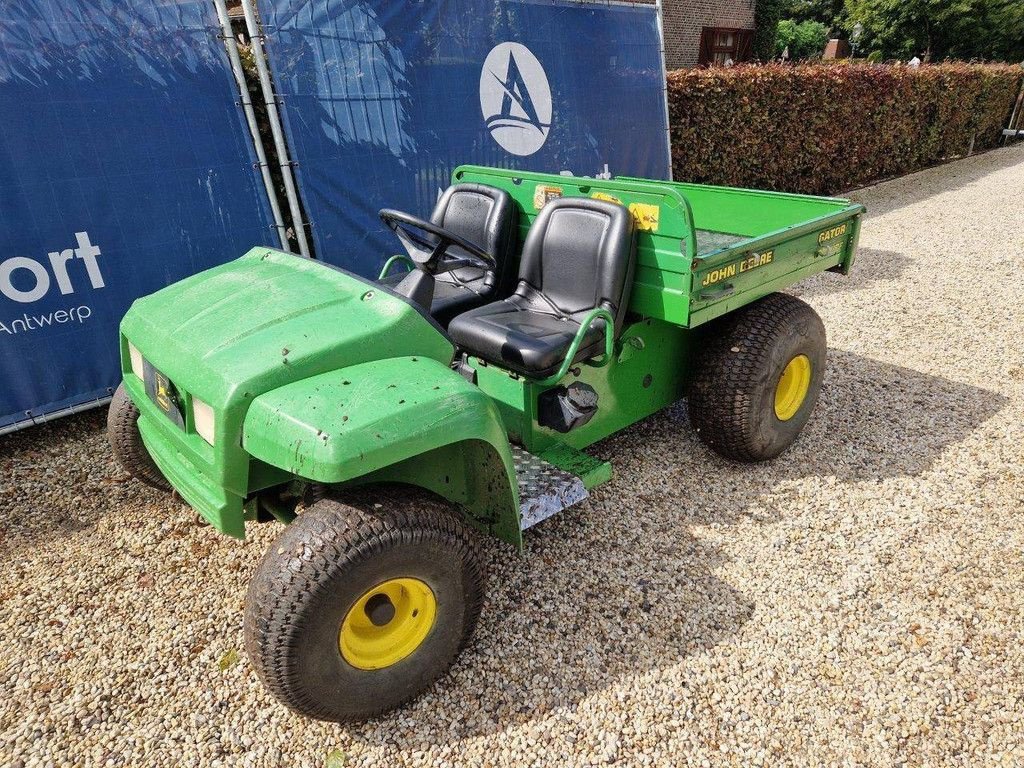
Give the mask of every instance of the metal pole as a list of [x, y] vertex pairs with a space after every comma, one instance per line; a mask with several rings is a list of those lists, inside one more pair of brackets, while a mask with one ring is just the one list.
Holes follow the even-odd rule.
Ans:
[[278, 231], [281, 246], [283, 250], [289, 250], [286, 229], [278, 203], [266, 156], [252, 104], [245, 81], [244, 71], [241, 61], [236, 40], [233, 34], [224, 0], [214, 0], [231, 67], [240, 95], [241, 103], [256, 152], [258, 163], [270, 205], [275, 226]]
[[1024, 105], [1024, 78], [1022, 78], [1020, 90], [1016, 100], [1012, 111], [1007, 129], [1003, 130], [1002, 135], [1002, 145], [1008, 144], [1008, 138], [1012, 137], [1016, 138], [1020, 135], [1021, 131], [1019, 127], [1021, 117], [1024, 112], [1022, 108]]
[[0, 427], [0, 436], [6, 435], [25, 428], [46, 423], [67, 416], [72, 415], [105, 405], [111, 401], [112, 397], [108, 395], [92, 401], [35, 416], [27, 415], [27, 418], [2, 427]]
[[673, 166], [670, 116], [668, 95], [667, 72], [667, 66], [663, 20], [663, 5], [662, 0], [656, 0], [657, 30], [659, 41], [662, 69], [662, 80], [664, 84], [663, 91], [666, 127], [666, 146], [668, 158], [669, 181], [673, 180]]
[[267, 108], [268, 116], [285, 186], [285, 190], [295, 233], [301, 254], [307, 258], [310, 254], [296, 188], [278, 112], [278, 104], [271, 82], [264, 50], [262, 33], [257, 22], [252, 0], [242, 0], [242, 6], [263, 94]]

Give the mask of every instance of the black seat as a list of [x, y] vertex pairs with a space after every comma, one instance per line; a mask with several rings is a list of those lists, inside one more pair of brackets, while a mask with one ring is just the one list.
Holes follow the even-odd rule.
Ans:
[[[513, 296], [469, 311], [452, 320], [447, 331], [463, 350], [508, 369], [536, 378], [545, 378], [558, 370], [586, 314], [597, 306], [607, 309], [615, 320], [615, 334], [621, 329], [632, 284], [635, 256], [633, 216], [621, 205], [589, 198], [563, 198], [546, 203], [529, 231], [523, 249], [518, 285]], [[602, 353], [606, 322], [597, 319], [588, 330], [573, 362], [587, 359]]]
[[[508, 292], [514, 274], [512, 267], [517, 223], [517, 209], [510, 195], [505, 191], [479, 184], [464, 183], [450, 186], [439, 199], [430, 218], [432, 222], [477, 245], [493, 257], [497, 265], [497, 270], [487, 270], [473, 266], [465, 266], [436, 276], [434, 292], [430, 313], [440, 324], [447, 325], [453, 317], [468, 310], [482, 305]], [[398, 285], [406, 275], [402, 270], [385, 277], [381, 282], [391, 287]], [[463, 253], [461, 248], [452, 246], [447, 253], [456, 258]]]

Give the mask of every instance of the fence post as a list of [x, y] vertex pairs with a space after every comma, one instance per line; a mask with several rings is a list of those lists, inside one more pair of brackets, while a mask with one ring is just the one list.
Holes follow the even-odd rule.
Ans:
[[221, 29], [230, 64], [239, 92], [241, 103], [255, 148], [259, 167], [269, 201], [275, 226], [278, 231], [281, 246], [284, 251], [290, 250], [285, 227], [269, 170], [269, 166], [245, 80], [244, 72], [224, 0], [214, 0]]
[[657, 33], [658, 34], [662, 69], [663, 91], [666, 128], [666, 145], [668, 156], [668, 172], [670, 181], [674, 179], [674, 167], [672, 149], [670, 111], [667, 78], [667, 56], [665, 42], [663, 16], [663, 0], [656, 0]]
[[277, 99], [272, 86], [263, 44], [263, 36], [257, 21], [252, 0], [241, 0], [244, 15], [262, 90], [267, 108], [268, 118], [283, 177], [286, 195], [300, 252], [304, 256], [309, 257], [310, 253], [293, 173], [281, 125]]

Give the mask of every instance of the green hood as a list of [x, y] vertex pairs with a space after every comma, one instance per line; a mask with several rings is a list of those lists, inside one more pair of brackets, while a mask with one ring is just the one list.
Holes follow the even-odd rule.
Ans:
[[[319, 262], [261, 247], [230, 263], [208, 270], [135, 302], [121, 322], [121, 354], [126, 388], [142, 412], [138, 425], [148, 449], [182, 495], [221, 531], [243, 536], [242, 503], [250, 490], [281, 481], [280, 473], [250, 479], [250, 458], [241, 445], [245, 415], [255, 398], [289, 384], [357, 364], [409, 356], [449, 363], [455, 350], [443, 332], [419, 309], [375, 284]], [[188, 408], [184, 431], [163, 416], [148, 399], [142, 381], [130, 375], [129, 341], [186, 396], [206, 401], [215, 414], [212, 446], [192, 430]]]
[[265, 248], [255, 248], [237, 260], [199, 274], [136, 301], [122, 321], [122, 334], [140, 349], [144, 356], [180, 387], [221, 409], [239, 397], [247, 400], [288, 383], [353, 364], [398, 356], [417, 355], [449, 363], [454, 349], [439, 328], [413, 306], [372, 283], [319, 262]]

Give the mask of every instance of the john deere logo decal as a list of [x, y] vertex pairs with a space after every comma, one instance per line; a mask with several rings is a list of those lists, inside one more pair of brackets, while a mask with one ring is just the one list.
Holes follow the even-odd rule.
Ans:
[[165, 413], [169, 413], [173, 404], [172, 395], [169, 389], [170, 383], [168, 379], [161, 374], [156, 373], [156, 396], [155, 400], [158, 405]]
[[523, 156], [532, 155], [543, 146], [550, 130], [552, 119], [552, 103], [550, 87], [544, 69], [530, 50], [520, 43], [506, 42], [495, 46], [485, 59], [480, 80], [480, 100], [482, 113], [491, 136], [502, 148], [514, 155]]

